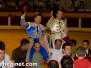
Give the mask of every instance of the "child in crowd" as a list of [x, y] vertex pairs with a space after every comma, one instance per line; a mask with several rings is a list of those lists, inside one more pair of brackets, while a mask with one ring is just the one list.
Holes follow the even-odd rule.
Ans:
[[86, 55], [86, 52], [84, 48], [82, 47], [78, 47], [76, 51], [76, 56], [78, 59], [74, 61], [74, 68], [91, 68], [91, 62], [90, 64], [89, 60], [85, 59]]

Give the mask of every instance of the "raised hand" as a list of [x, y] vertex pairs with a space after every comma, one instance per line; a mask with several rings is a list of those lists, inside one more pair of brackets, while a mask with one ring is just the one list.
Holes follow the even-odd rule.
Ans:
[[23, 15], [22, 13], [22, 17], [25, 18], [26, 13], [25, 11]]

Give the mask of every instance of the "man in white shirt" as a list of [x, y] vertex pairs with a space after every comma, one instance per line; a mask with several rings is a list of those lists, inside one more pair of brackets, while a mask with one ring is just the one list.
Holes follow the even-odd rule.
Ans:
[[5, 49], [1, 44], [0, 42], [0, 45], [0, 68], [4, 68], [5, 67], [1, 65], [2, 64], [4, 63], [4, 58], [5, 52], [4, 54]]
[[57, 60], [61, 55], [62, 57], [62, 51], [61, 47], [62, 43], [62, 40], [58, 39], [56, 39], [55, 42], [55, 50], [54, 48], [51, 52], [50, 50], [51, 55], [50, 60]]
[[5, 43], [1, 41], [0, 42], [0, 68], [15, 68], [12, 66], [6, 66], [3, 64], [8, 63], [12, 63], [10, 60], [9, 54], [8, 56], [5, 52]]
[[10, 61], [10, 56], [9, 55], [5, 53], [5, 61]]

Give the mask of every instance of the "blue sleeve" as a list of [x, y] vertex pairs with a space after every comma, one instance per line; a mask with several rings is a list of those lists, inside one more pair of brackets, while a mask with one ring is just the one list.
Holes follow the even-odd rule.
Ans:
[[35, 28], [31, 26], [30, 28], [30, 24], [29, 26], [26, 26], [27, 30], [27, 33], [30, 34], [34, 34], [34, 32]]

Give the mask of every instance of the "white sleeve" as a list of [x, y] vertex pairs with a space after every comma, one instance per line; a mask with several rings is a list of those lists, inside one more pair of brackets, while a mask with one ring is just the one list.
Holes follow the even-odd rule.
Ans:
[[10, 61], [10, 56], [9, 55], [5, 53], [5, 61]]

